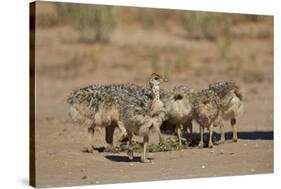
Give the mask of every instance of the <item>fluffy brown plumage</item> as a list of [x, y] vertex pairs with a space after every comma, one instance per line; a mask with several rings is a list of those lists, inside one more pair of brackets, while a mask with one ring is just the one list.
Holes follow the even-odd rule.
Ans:
[[[88, 151], [92, 151], [92, 138], [94, 134], [95, 127], [103, 127], [107, 128], [112, 127], [117, 127], [121, 130], [121, 135], [126, 135], [126, 130], [124, 127], [122, 122], [120, 122], [120, 110], [123, 106], [127, 99], [133, 96], [138, 96], [145, 101], [147, 98], [151, 98], [151, 93], [145, 88], [132, 84], [114, 84], [110, 85], [93, 85], [81, 88], [72, 92], [70, 96], [68, 97], [67, 102], [69, 105], [69, 114], [72, 119], [73, 120], [81, 125], [88, 127], [89, 137], [89, 144]], [[109, 140], [112, 142], [114, 140]]]
[[159, 133], [160, 131], [160, 126], [164, 120], [166, 115], [164, 105], [160, 99], [159, 88], [160, 83], [163, 81], [162, 77], [156, 74], [152, 74], [149, 83], [150, 89], [153, 95], [153, 99], [145, 98], [141, 95], [130, 96], [120, 110], [121, 114], [120, 120], [123, 122], [125, 127], [128, 134], [130, 146], [129, 155], [130, 160], [133, 158], [132, 139], [133, 135], [142, 136], [144, 145], [143, 152], [141, 159], [142, 162], [150, 162], [146, 158], [146, 148], [148, 144], [149, 140], [149, 135], [154, 132]]
[[167, 114], [167, 120], [162, 124], [161, 129], [162, 131], [169, 130], [176, 131], [179, 140], [180, 146], [182, 143], [181, 134], [181, 130], [187, 131], [187, 125], [189, 129], [192, 133], [192, 128], [189, 126], [193, 126], [191, 125], [184, 124], [186, 123], [191, 119], [192, 115], [192, 95], [194, 92], [194, 90], [185, 86], [181, 85], [177, 85], [172, 90], [165, 92], [161, 92], [164, 93], [161, 98], [165, 105], [165, 107]]
[[209, 85], [209, 89], [213, 91], [220, 97], [221, 105], [221, 118], [222, 118], [220, 122], [221, 136], [221, 140], [222, 144], [225, 140], [224, 131], [224, 121], [230, 120], [230, 123], [232, 127], [233, 131], [233, 137], [232, 141], [237, 142], [238, 138], [237, 133], [236, 119], [243, 113], [243, 106], [242, 97], [243, 99], [242, 93], [237, 85], [232, 82], [222, 81], [220, 82], [214, 83]]
[[219, 98], [214, 91], [208, 89], [204, 89], [196, 93], [194, 97], [193, 106], [193, 119], [195, 119], [200, 126], [200, 138], [199, 147], [202, 148], [204, 144], [203, 141], [203, 136], [205, 127], [209, 130], [209, 141], [208, 145], [210, 148], [213, 147], [212, 139], [213, 129], [214, 123], [219, 119], [220, 113], [220, 100]]

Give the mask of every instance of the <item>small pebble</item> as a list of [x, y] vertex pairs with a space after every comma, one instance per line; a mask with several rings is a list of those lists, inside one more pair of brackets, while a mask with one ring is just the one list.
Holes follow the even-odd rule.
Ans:
[[87, 179], [87, 176], [86, 175], [82, 177], [83, 180]]
[[134, 166], [134, 164], [132, 163], [130, 163], [129, 166]]
[[202, 165], [201, 168], [203, 169], [207, 166], [204, 165]]
[[215, 151], [214, 150], [210, 150], [210, 153], [214, 153]]

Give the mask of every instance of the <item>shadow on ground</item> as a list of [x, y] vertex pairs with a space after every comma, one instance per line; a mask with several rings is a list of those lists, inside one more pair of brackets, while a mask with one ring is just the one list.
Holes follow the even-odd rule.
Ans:
[[[243, 140], [273, 140], [273, 131], [254, 131], [250, 132], [238, 132], [238, 139]], [[192, 147], [197, 147], [200, 140], [200, 134], [198, 133], [191, 134], [193, 135], [188, 134], [182, 138], [182, 143], [183, 141], [184, 147], [182, 148], [178, 148], [177, 142], [172, 144], [171, 146], [167, 145], [169, 142], [165, 143], [165, 145], [169, 150], [168, 151], [174, 150], [185, 149]], [[116, 155], [106, 155], [105, 157], [110, 160], [116, 162], [140, 162], [140, 157], [136, 157], [132, 160], [129, 159], [128, 156]], [[124, 151], [124, 149], [108, 148], [103, 147], [99, 148], [95, 148], [93, 149], [99, 152], [104, 152], [117, 153], [123, 151]], [[213, 137], [213, 142], [216, 144], [220, 144], [218, 143], [221, 137], [221, 134], [219, 133], [214, 132]], [[226, 132], [225, 135], [225, 139], [227, 140], [231, 140], [233, 135], [232, 132]], [[204, 143], [205, 143], [204, 147], [208, 146], [207, 140], [208, 141], [209, 134], [205, 131], [204, 138]], [[155, 153], [158, 146], [159, 147], [157, 144], [155, 148], [155, 145], [153, 148]], [[164, 149], [160, 149], [161, 152]], [[163, 148], [163, 143], [162, 146]], [[91, 152], [86, 152], [89, 153]]]
[[[237, 133], [238, 137], [238, 139], [251, 140], [273, 140], [273, 131], [252, 131], [248, 132], [249, 131], [245, 132], [239, 132]], [[231, 140], [233, 135], [232, 132], [226, 132], [225, 135], [226, 140]], [[193, 139], [198, 140], [200, 139], [200, 134], [198, 133], [194, 133], [192, 137]], [[213, 136], [215, 140], [219, 140], [221, 135], [218, 133], [214, 132]], [[208, 137], [208, 132], [205, 132], [204, 137]]]
[[112, 161], [119, 162], [140, 162], [140, 157], [134, 157], [133, 160], [131, 160], [127, 157], [129, 156], [115, 155], [107, 155], [104, 157]]
[[[238, 132], [237, 134], [239, 139], [252, 140], [273, 140], [273, 131], [254, 131], [252, 132]], [[227, 139], [232, 139], [232, 132], [229, 132], [225, 133], [226, 140]]]

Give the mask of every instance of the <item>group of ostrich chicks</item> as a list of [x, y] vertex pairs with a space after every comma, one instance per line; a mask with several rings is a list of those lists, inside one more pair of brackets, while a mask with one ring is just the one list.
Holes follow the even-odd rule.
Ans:
[[181, 131], [188, 131], [192, 133], [192, 121], [196, 121], [200, 127], [200, 137], [199, 148], [203, 148], [204, 144], [203, 139], [204, 130], [206, 127], [209, 131], [209, 136], [208, 147], [213, 148], [212, 136], [214, 127], [219, 125], [221, 132], [220, 144], [225, 141], [224, 130], [224, 121], [230, 121], [233, 131], [233, 142], [237, 142], [237, 136], [236, 119], [242, 112], [243, 108], [241, 91], [235, 83], [224, 81], [210, 84], [208, 89], [197, 91], [184, 85], [178, 85], [169, 91], [160, 89], [160, 84], [166, 80], [159, 74], [154, 73], [150, 76], [147, 86], [142, 86], [130, 84], [91, 85], [77, 90], [71, 93], [67, 100], [69, 107], [69, 116], [76, 122], [87, 127], [89, 135], [89, 151], [93, 150], [92, 141], [96, 127], [110, 128], [109, 127], [119, 128], [122, 138], [127, 138], [129, 142], [128, 156], [131, 161], [133, 158], [133, 143], [132, 139], [134, 135], [143, 137], [143, 154], [141, 158], [141, 162], [151, 162], [146, 157], [146, 151], [151, 133], [158, 134], [161, 140], [163, 140], [160, 132], [165, 125], [169, 125], [176, 131], [180, 146], [182, 142]]

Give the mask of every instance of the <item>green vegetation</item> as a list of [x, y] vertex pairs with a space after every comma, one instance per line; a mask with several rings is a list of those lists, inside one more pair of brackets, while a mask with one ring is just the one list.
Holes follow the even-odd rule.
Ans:
[[[184, 149], [187, 149], [191, 148], [192, 145], [189, 143], [183, 143], [182, 146], [180, 146], [178, 141], [176, 140], [168, 140], [162, 143], [156, 144], [152, 144], [147, 147], [147, 151], [150, 152], [157, 152], [172, 151], [176, 151]], [[143, 145], [139, 144], [141, 143], [137, 143], [133, 145], [133, 151], [141, 153], [143, 149]], [[128, 146], [124, 145], [126, 146], [121, 146], [120, 151], [128, 152]]]
[[188, 11], [190, 12], [185, 12], [182, 16], [182, 23], [183, 27], [186, 31], [188, 36], [192, 38], [201, 39], [215, 40], [218, 37], [222, 35], [228, 35], [229, 33], [229, 27], [230, 23], [226, 16], [222, 13], [214, 13], [196, 12], [192, 12]]
[[151, 152], [156, 152], [171, 151], [175, 151], [179, 150], [186, 149], [190, 148], [188, 144], [182, 144], [182, 146], [180, 146], [178, 141], [169, 141], [161, 143], [158, 145], [149, 145], [148, 147], [148, 151]]
[[80, 4], [60, 3], [56, 3], [58, 12], [63, 22], [70, 24], [74, 27], [80, 31], [80, 37], [81, 41], [86, 42], [108, 42], [112, 33], [116, 27], [117, 23], [116, 8], [110, 6], [94, 5]]

